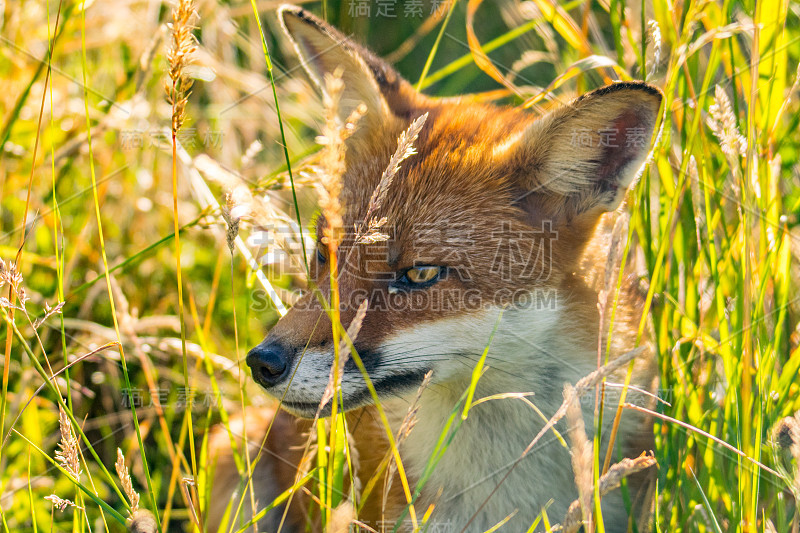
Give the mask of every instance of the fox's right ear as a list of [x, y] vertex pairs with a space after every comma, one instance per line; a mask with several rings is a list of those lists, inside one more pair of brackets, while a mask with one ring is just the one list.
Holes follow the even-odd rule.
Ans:
[[419, 96], [408, 83], [404, 80], [384, 61], [346, 37], [330, 25], [301, 8], [291, 5], [282, 5], [277, 12], [282, 26], [294, 45], [302, 65], [320, 91], [326, 92], [325, 75], [341, 70], [344, 88], [339, 107], [339, 114], [346, 118], [361, 102], [367, 106], [367, 122], [378, 124], [391, 114], [402, 116], [408, 115], [415, 99]]

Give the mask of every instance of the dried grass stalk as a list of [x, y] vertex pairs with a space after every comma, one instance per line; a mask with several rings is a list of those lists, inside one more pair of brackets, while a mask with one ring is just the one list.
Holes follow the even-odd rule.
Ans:
[[75, 503], [67, 499], [63, 499], [54, 494], [44, 497], [44, 499], [50, 501], [55, 509], [63, 512], [67, 507], [74, 507], [79, 509], [83, 509], [75, 504]]
[[422, 382], [419, 387], [411, 404], [408, 409], [407, 413], [402, 422], [398, 431], [396, 440], [397, 440], [398, 445], [405, 441], [417, 423], [417, 416], [420, 406], [420, 402], [422, 394], [429, 384], [432, 377], [433, 371], [429, 370], [425, 375]]
[[73, 479], [79, 480], [81, 473], [79, 446], [66, 411], [59, 405], [59, 421], [61, 436], [61, 440], [59, 444], [59, 449], [55, 452], [55, 456], [61, 465]]
[[606, 263], [604, 272], [603, 293], [610, 295], [616, 287], [616, 279], [620, 266], [620, 257], [622, 256], [627, 239], [630, 216], [626, 211], [617, 217], [611, 233], [611, 241], [609, 247], [609, 254]]
[[[398, 447], [406, 440], [415, 426], [418, 420], [417, 416], [420, 406], [420, 402], [422, 394], [427, 388], [432, 377], [433, 371], [431, 370], [426, 373], [406, 414], [397, 432], [396, 441]], [[385, 510], [388, 503], [388, 496], [392, 485], [392, 481], [397, 469], [397, 465], [393, 456], [390, 455], [389, 463], [387, 469], [387, 473], [384, 479], [384, 483], [382, 503], [382, 515], [385, 514]]]
[[54, 307], [50, 307], [49, 303], [45, 303], [44, 314], [33, 322], [34, 329], [38, 329], [45, 321], [53, 315], [61, 313], [65, 302], [62, 301], [57, 303]]
[[[344, 366], [349, 357], [350, 352], [346, 339], [342, 338], [339, 349], [340, 355], [339, 359], [338, 372], [334, 372], [334, 367], [332, 366], [329, 376], [328, 382], [320, 403], [320, 409], [332, 399], [336, 391], [341, 385], [341, 381], [343, 376]], [[368, 299], [361, 302], [355, 316], [351, 322], [347, 330], [347, 339], [348, 337], [353, 344], [359, 333], [365, 317], [368, 306]]]
[[7, 265], [3, 259], [0, 259], [0, 289], [6, 284], [9, 284], [14, 292], [18, 288], [22, 281], [22, 276], [14, 262], [10, 261]]
[[233, 215], [236, 206], [232, 194], [228, 193], [226, 196], [226, 205], [222, 207], [221, 214], [227, 226], [226, 235], [226, 241], [229, 251], [233, 255], [234, 253], [236, 237], [239, 235], [241, 217]]
[[414, 144], [428, 117], [427, 112], [411, 122], [408, 128], [399, 136], [397, 149], [392, 156], [388, 165], [382, 174], [381, 179], [373, 192], [363, 221], [356, 229], [356, 243], [369, 243], [388, 239], [388, 236], [379, 232], [379, 228], [387, 222], [386, 216], [379, 219], [373, 216], [383, 204], [389, 189], [400, 168], [400, 164], [409, 157], [417, 153]]
[[652, 67], [647, 77], [653, 77], [657, 70], [661, 60], [662, 42], [662, 37], [658, 21], [650, 19], [647, 25], [650, 31], [650, 39], [653, 46], [653, 60]]
[[0, 258], [0, 290], [5, 284], [9, 285], [11, 294], [15, 296], [20, 303], [20, 307], [18, 307], [11, 301], [5, 297], [0, 298], [0, 306], [7, 308], [13, 308], [25, 311], [24, 306], [28, 299], [27, 295], [23, 286], [23, 277], [16, 264], [10, 260], [8, 264]]
[[527, 447], [520, 459], [525, 457], [535, 445], [543, 435], [547, 433], [560, 420], [564, 417], [572, 400], [572, 396], [579, 398], [597, 385], [606, 377], [610, 375], [631, 361], [645, 353], [646, 347], [640, 346], [630, 351], [611, 361], [597, 370], [580, 379], [570, 391], [570, 397], [566, 398], [554, 414]]
[[565, 416], [573, 397], [579, 398], [592, 389], [605, 378], [631, 361], [645, 353], [646, 347], [640, 346], [616, 358], [578, 381], [570, 392], [568, 396], [554, 414], [541, 429], [514, 463], [506, 470], [506, 474], [495, 487], [495, 491], [506, 480], [520, 462], [525, 458], [544, 435], [553, 429], [557, 422]]
[[709, 117], [706, 123], [720, 142], [721, 149], [728, 159], [732, 171], [736, 172], [738, 166], [737, 157], [746, 155], [747, 145], [746, 138], [740, 134], [736, 117], [724, 89], [717, 84], [715, 91], [714, 104], [709, 107]]
[[167, 52], [167, 58], [169, 65], [169, 73], [170, 83], [165, 87], [168, 101], [172, 107], [172, 122], [171, 127], [174, 136], [181, 127], [185, 118], [185, 107], [194, 81], [187, 75], [186, 68], [193, 60], [193, 56], [197, 49], [195, 38], [193, 34], [194, 27], [192, 22], [196, 14], [191, 0], [179, 0], [172, 12], [173, 22], [168, 26], [172, 37], [172, 43]]
[[366, 106], [361, 103], [342, 124], [339, 115], [339, 106], [344, 86], [341, 69], [337, 69], [333, 75], [325, 74], [326, 89], [323, 100], [326, 112], [326, 118], [322, 136], [317, 137], [317, 142], [324, 146], [320, 167], [314, 167], [319, 177], [318, 189], [320, 199], [319, 204], [327, 223], [322, 240], [331, 251], [336, 250], [341, 242], [342, 236], [344, 209], [340, 202], [340, 196], [342, 188], [342, 180], [345, 170], [346, 139], [355, 131], [357, 123], [366, 112]]
[[132, 480], [129, 471], [125, 464], [123, 452], [118, 447], [117, 454], [117, 459], [115, 463], [115, 469], [122, 486], [123, 490], [131, 503], [131, 514], [135, 513], [139, 508], [139, 494], [133, 489]]
[[[608, 472], [599, 479], [599, 486], [600, 496], [603, 497], [620, 487], [623, 478], [651, 467], [658, 464], [654, 456], [644, 453], [635, 459], [626, 458], [611, 467]], [[577, 499], [569, 507], [565, 517], [562, 529], [565, 533], [577, 533], [584, 524], [581, 520], [581, 502]]]
[[572, 444], [571, 449], [572, 464], [576, 486], [579, 494], [578, 505], [579, 517], [581, 517], [584, 523], [591, 523], [592, 511], [593, 473], [592, 461], [593, 453], [593, 445], [588, 441], [585, 431], [585, 427], [579, 400], [571, 386], [566, 384], [564, 394], [565, 401], [569, 401], [566, 416], [568, 423], [568, 435]]
[[693, 155], [690, 158], [687, 169], [694, 213], [697, 243], [699, 249], [703, 249], [702, 235], [705, 231], [706, 225], [706, 206], [704, 194], [700, 187], [700, 178], [698, 170], [697, 162]]

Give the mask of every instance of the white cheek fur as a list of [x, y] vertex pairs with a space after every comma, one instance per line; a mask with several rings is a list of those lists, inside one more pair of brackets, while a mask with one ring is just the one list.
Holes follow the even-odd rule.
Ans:
[[[529, 389], [532, 378], [536, 382], [538, 362], [544, 356], [546, 366], [554, 363], [546, 361], [551, 356], [546, 348], [550, 333], [558, 322], [560, 314], [557, 309], [512, 309], [504, 310], [494, 307], [457, 317], [428, 322], [393, 333], [375, 351], [380, 355], [380, 365], [370, 371], [371, 380], [376, 381], [401, 373], [433, 370], [432, 383], [439, 384], [460, 381], [471, 376], [473, 368], [488, 344], [493, 330], [498, 327], [490, 346], [486, 366], [497, 369], [493, 381], [509, 378], [507, 383], [495, 383], [494, 386], [511, 391], [517, 385], [527, 384]], [[332, 350], [323, 351], [310, 349], [294, 362], [293, 377], [287, 393], [288, 382], [273, 388], [270, 393], [291, 402], [318, 402], [327, 384], [333, 359]], [[349, 373], [343, 379], [342, 386], [345, 397], [364, 388], [363, 377]], [[580, 373], [584, 364], [574, 369]], [[520, 379], [511, 379], [515, 375]]]
[[[533, 393], [530, 399], [545, 416], [550, 417], [561, 403], [564, 382], [573, 382], [594, 370], [596, 355], [593, 347], [581, 348], [574, 331], [564, 330], [562, 311], [568, 302], [558, 301], [553, 308], [508, 309], [490, 308], [461, 316], [425, 323], [393, 333], [378, 347], [381, 363], [370, 372], [373, 382], [400, 372], [433, 370], [432, 382], [422, 394], [415, 427], [401, 448], [404, 464], [411, 475], [418, 477], [425, 468], [439, 435], [470, 381], [473, 370], [496, 328], [485, 364], [488, 369], [481, 378], [474, 399], [500, 393]], [[436, 518], [464, 526], [544, 424], [542, 416], [518, 399], [501, 399], [482, 403], [473, 408], [431, 476], [419, 502], [428, 506], [441, 488], [445, 490], [436, 502]], [[518, 513], [507, 526], [524, 531], [541, 510], [538, 506], [553, 499], [557, 502], [547, 510], [557, 516], [567, 511], [565, 505], [576, 497], [574, 483], [568, 451], [551, 435], [546, 435], [530, 454], [516, 467], [470, 528], [481, 532], [495, 524], [482, 522], [489, 517], [506, 516], [516, 509]], [[333, 358], [331, 351], [308, 350], [294, 369], [294, 377], [287, 393], [284, 385], [270, 392], [279, 397], [285, 392], [287, 402], [315, 403], [319, 401], [326, 386]], [[411, 386], [407, 391], [394, 391], [381, 400], [394, 430], [401, 424], [416, 390]], [[360, 375], [347, 374], [341, 383], [345, 398], [364, 390], [364, 382]], [[609, 517], [624, 508], [619, 501], [608, 513]], [[591, 424], [592, 416], [590, 409], [585, 412], [586, 422]]]

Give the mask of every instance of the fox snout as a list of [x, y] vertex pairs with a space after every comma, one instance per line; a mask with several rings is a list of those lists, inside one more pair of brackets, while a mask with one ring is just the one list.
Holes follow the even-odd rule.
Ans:
[[250, 367], [253, 378], [259, 385], [268, 389], [277, 385], [287, 378], [291, 365], [292, 350], [278, 342], [267, 339], [249, 351], [246, 358], [246, 363]]

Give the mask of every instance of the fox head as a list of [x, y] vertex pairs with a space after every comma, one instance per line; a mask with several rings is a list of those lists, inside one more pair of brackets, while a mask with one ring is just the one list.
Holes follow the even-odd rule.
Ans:
[[[581, 287], [573, 274], [602, 214], [617, 208], [646, 160], [661, 101], [661, 91], [642, 82], [618, 83], [603, 87], [539, 118], [522, 109], [473, 103], [465, 99], [436, 99], [420, 94], [389, 65], [324, 22], [298, 7], [286, 6], [279, 11], [280, 20], [313, 83], [324, 93], [324, 76], [339, 71], [345, 86], [338, 111], [344, 120], [361, 103], [367, 110], [347, 144], [341, 199], [345, 211], [343, 228], [352, 228], [364, 219], [370, 199], [397, 146], [398, 138], [416, 118], [428, 113], [414, 146], [418, 153], [403, 162], [376, 216], [388, 219], [382, 230], [389, 239], [359, 244], [346, 237], [337, 253], [342, 324], [347, 327], [364, 299], [368, 308], [354, 344], [380, 398], [413, 393], [430, 370], [434, 384], [467, 382], [494, 329], [492, 367], [513, 375], [559, 364], [541, 358], [536, 346], [555, 336], [596, 334], [597, 329], [581, 322], [587, 313], [571, 311]], [[295, 415], [310, 417], [317, 413], [333, 361], [332, 325], [321, 301], [330, 301], [329, 258], [321, 243], [312, 261], [312, 281], [319, 293], [305, 295], [246, 357], [255, 380]], [[373, 402], [361, 372], [351, 358], [344, 366], [342, 389], [345, 410]], [[316, 234], [321, 237], [326, 221], [320, 216]], [[581, 305], [594, 311], [596, 300]]]

